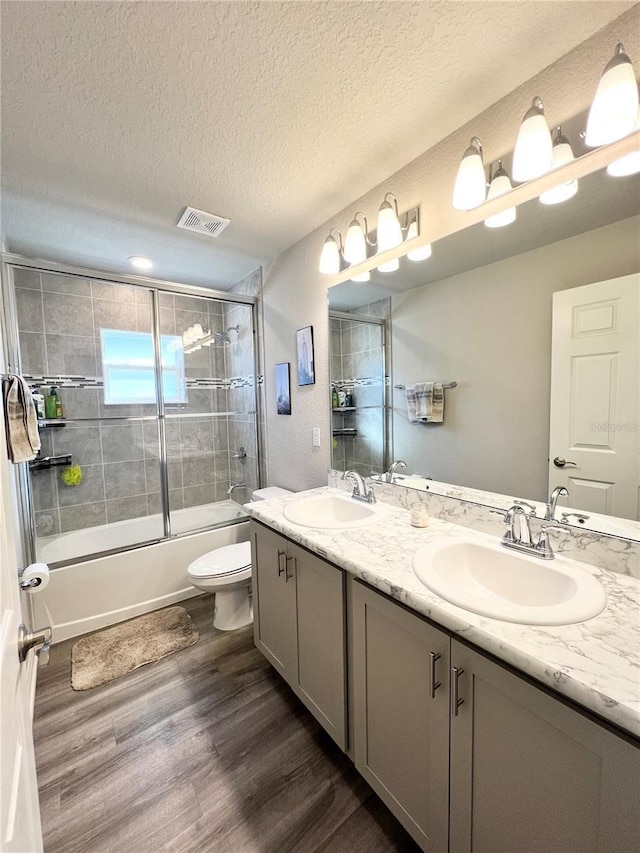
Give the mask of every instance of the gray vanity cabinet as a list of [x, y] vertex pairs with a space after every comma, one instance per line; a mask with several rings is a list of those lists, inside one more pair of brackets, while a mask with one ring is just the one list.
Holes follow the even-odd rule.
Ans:
[[448, 840], [449, 720], [449, 636], [360, 583], [354, 582], [352, 599], [355, 762], [359, 771], [424, 850], [434, 853], [446, 853]]
[[[493, 662], [452, 639], [451, 652], [452, 677], [451, 728], [451, 802], [450, 853], [629, 853], [640, 851], [640, 750], [616, 735]], [[459, 705], [455, 707], [455, 680]]]
[[346, 676], [345, 583], [344, 572], [276, 533], [252, 521], [251, 527], [254, 609], [254, 636], [256, 645], [286, 680], [301, 700], [342, 749], [346, 749]]

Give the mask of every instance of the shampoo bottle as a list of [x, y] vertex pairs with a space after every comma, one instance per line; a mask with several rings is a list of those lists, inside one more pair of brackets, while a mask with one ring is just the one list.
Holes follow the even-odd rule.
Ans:
[[52, 386], [45, 400], [45, 410], [47, 419], [56, 419], [62, 417], [62, 404], [59, 396], [56, 387]]

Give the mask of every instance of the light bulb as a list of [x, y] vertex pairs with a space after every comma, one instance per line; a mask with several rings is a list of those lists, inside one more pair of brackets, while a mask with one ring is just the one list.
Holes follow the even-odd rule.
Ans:
[[370, 280], [370, 272], [368, 271], [362, 274], [352, 277], [350, 280], [354, 282], [366, 282]]
[[334, 237], [330, 234], [326, 239], [321, 252], [319, 263], [319, 271], [324, 274], [336, 274], [340, 272], [340, 249], [338, 243]]
[[363, 229], [355, 216], [350, 225], [346, 236], [343, 255], [346, 261], [351, 264], [356, 264], [365, 260], [367, 256], [366, 239]]
[[482, 146], [478, 137], [473, 137], [464, 154], [458, 170], [454, 187], [452, 203], [454, 208], [458, 210], [470, 210], [485, 202], [486, 190], [486, 184], [482, 154]]
[[399, 246], [403, 243], [402, 231], [395, 208], [386, 200], [389, 195], [393, 197], [391, 193], [387, 193], [384, 200], [379, 209], [377, 224], [377, 251], [382, 252]]
[[532, 101], [532, 105], [525, 114], [519, 130], [514, 152], [512, 172], [514, 181], [522, 182], [532, 180], [548, 172], [553, 167], [553, 156], [551, 135], [544, 114], [544, 108], [541, 98], [537, 97]]
[[392, 260], [382, 264], [379, 266], [377, 268], [379, 272], [393, 272], [399, 270], [399, 260], [396, 258]]
[[[541, 203], [548, 205], [561, 203], [575, 196], [578, 190], [578, 180], [574, 179], [548, 190], [539, 196]], [[557, 133], [553, 148], [553, 165], [554, 169], [573, 161], [575, 159], [573, 153], [571, 146], [567, 139], [562, 135], [560, 126], [555, 133]]]
[[[413, 249], [407, 253], [408, 260], [415, 261], [421, 261], [427, 259], [431, 256], [432, 252], [431, 244], [427, 244], [416, 249]], [[409, 240], [419, 236], [418, 227], [418, 223], [416, 219], [414, 219], [409, 226], [409, 227], [406, 239]]]
[[590, 147], [596, 147], [619, 140], [633, 131], [636, 125], [638, 112], [638, 87], [631, 61], [625, 53], [622, 43], [618, 43], [614, 55], [605, 68], [597, 87], [595, 96], [589, 112], [585, 138], [585, 143]]
[[[508, 175], [502, 165], [502, 161], [498, 159], [498, 168], [494, 174], [491, 181], [487, 197], [488, 201], [498, 197], [508, 192], [512, 189], [512, 185]], [[507, 209], [485, 219], [483, 224], [490, 228], [495, 228], [505, 226], [515, 221], [516, 217], [516, 206]]]

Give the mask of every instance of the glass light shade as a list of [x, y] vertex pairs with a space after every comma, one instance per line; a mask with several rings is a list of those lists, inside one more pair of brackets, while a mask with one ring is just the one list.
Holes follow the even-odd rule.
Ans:
[[361, 274], [353, 277], [349, 280], [356, 282], [368, 282], [370, 279], [370, 272], [368, 271], [366, 272]]
[[385, 200], [380, 207], [378, 214], [377, 227], [377, 251], [382, 252], [396, 247], [401, 245], [403, 241], [401, 226], [393, 206], [389, 202]]
[[340, 253], [337, 241], [333, 236], [329, 235], [324, 243], [320, 257], [318, 270], [324, 274], [336, 274], [340, 272]]
[[469, 210], [477, 207], [485, 201], [486, 191], [486, 182], [480, 142], [474, 137], [471, 141], [471, 145], [466, 149], [459, 167], [454, 187], [452, 203], [453, 207], [458, 210]]
[[399, 260], [396, 258], [381, 265], [377, 267], [379, 272], [393, 272], [399, 270]]
[[[539, 196], [541, 203], [548, 205], [561, 203], [575, 196], [578, 190], [578, 180], [575, 179], [564, 183], [545, 192]], [[553, 161], [554, 168], [559, 167], [575, 160], [570, 144], [565, 137], [559, 136], [553, 148]]]
[[542, 102], [539, 98], [535, 98], [530, 109], [525, 114], [518, 133], [513, 158], [513, 179], [519, 182], [532, 180], [548, 172], [553, 166], [552, 138], [544, 114], [544, 110]]
[[[408, 260], [415, 261], [421, 261], [431, 257], [432, 251], [431, 244], [427, 244], [419, 248], [413, 249], [407, 253]], [[418, 222], [414, 219], [409, 226], [409, 227], [406, 239], [409, 240], [418, 236]]]
[[[494, 199], [508, 192], [513, 188], [507, 172], [501, 166], [492, 178], [487, 197], [487, 201]], [[516, 210], [515, 206], [489, 217], [484, 220], [485, 225], [490, 228], [496, 228], [505, 226], [515, 221], [516, 217]]]
[[196, 339], [200, 338], [204, 336], [204, 333], [202, 325], [200, 323], [196, 323], [193, 328], [194, 335]]
[[618, 43], [614, 56], [606, 66], [598, 85], [588, 116], [585, 143], [590, 147], [596, 147], [616, 141], [631, 133], [636, 127], [638, 112], [638, 87], [630, 59], [624, 52], [623, 44]]
[[620, 158], [607, 166], [607, 172], [610, 176], [619, 177], [629, 176], [640, 172], [640, 151], [634, 151]]
[[351, 223], [348, 230], [345, 241], [343, 254], [346, 261], [351, 264], [356, 264], [365, 260], [367, 256], [366, 241], [364, 232], [359, 222], [355, 218]]

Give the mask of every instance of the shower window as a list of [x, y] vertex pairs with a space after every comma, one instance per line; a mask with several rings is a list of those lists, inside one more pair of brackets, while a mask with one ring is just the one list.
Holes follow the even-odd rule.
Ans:
[[[154, 342], [151, 334], [108, 329], [101, 329], [101, 343], [104, 378], [104, 401], [106, 405], [138, 403], [156, 403]], [[161, 335], [161, 346], [163, 394], [167, 403], [186, 402], [186, 391], [182, 339], [177, 336]]]
[[[215, 297], [183, 295], [158, 288], [14, 267], [12, 271], [17, 339], [20, 372], [46, 395], [55, 386], [62, 401], [63, 418], [40, 422], [41, 457], [30, 464], [28, 476], [34, 523], [35, 557], [55, 565], [107, 551], [130, 547], [246, 518], [242, 507], [258, 484], [255, 369], [253, 339], [253, 305]], [[183, 333], [198, 322], [210, 335], [210, 344], [196, 350], [183, 344]]]

